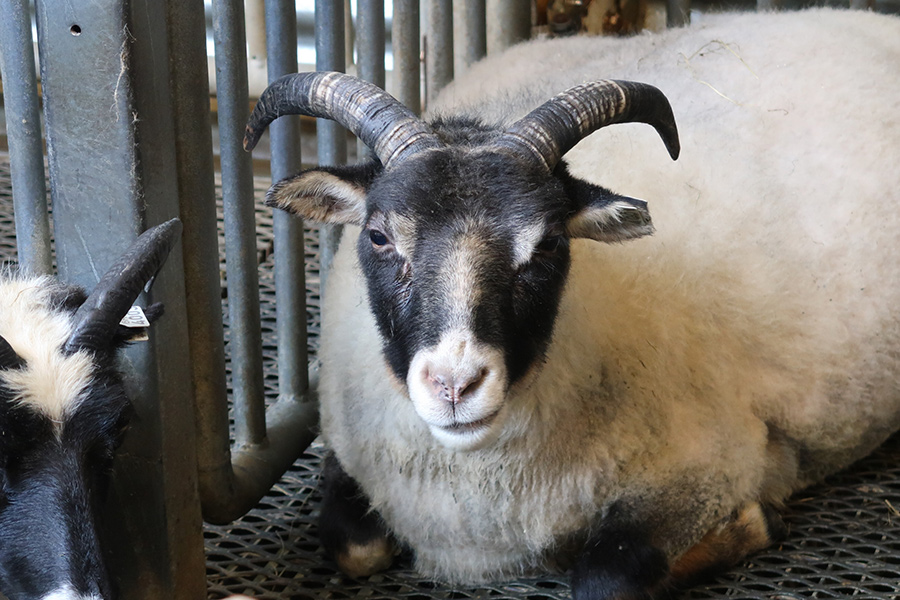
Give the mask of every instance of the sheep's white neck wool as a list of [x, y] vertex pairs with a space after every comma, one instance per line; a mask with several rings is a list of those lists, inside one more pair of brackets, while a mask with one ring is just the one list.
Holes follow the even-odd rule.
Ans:
[[92, 374], [92, 360], [88, 353], [81, 351], [68, 356], [61, 351], [71, 332], [71, 314], [51, 309], [47, 283], [48, 278], [23, 277], [8, 280], [0, 289], [0, 333], [25, 362], [25, 368], [0, 371], [0, 375], [14, 396], [14, 401], [40, 412], [60, 426], [66, 414], [78, 407]]

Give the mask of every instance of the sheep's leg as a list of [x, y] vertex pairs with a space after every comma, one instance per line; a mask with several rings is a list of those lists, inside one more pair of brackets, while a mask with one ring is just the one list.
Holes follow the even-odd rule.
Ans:
[[652, 543], [650, 533], [632, 522], [619, 519], [620, 513], [606, 520], [589, 541], [575, 566], [572, 577], [573, 600], [648, 600], [667, 596], [667, 591], [687, 585], [734, 564], [749, 554], [764, 548], [784, 536], [785, 530], [780, 517], [775, 511], [753, 503], [736, 512], [733, 518], [711, 530], [697, 543], [670, 564], [664, 552]]
[[732, 519], [711, 530], [696, 544], [674, 561], [671, 566], [671, 578], [679, 585], [688, 585], [692, 582], [735, 564], [747, 555], [767, 547], [786, 536], [786, 530], [780, 516], [775, 510], [753, 502], [735, 513]]
[[665, 586], [668, 573], [667, 559], [663, 551], [652, 544], [647, 531], [637, 525], [621, 523], [616, 519], [609, 519], [593, 536], [587, 543], [573, 570], [571, 583], [573, 600], [639, 600], [650, 599]]
[[319, 522], [319, 536], [326, 553], [335, 561], [342, 572], [353, 577], [366, 576], [389, 567], [396, 553], [395, 544], [377, 512], [372, 510], [367, 499], [355, 481], [346, 473], [332, 454], [325, 459], [323, 470], [323, 499]]

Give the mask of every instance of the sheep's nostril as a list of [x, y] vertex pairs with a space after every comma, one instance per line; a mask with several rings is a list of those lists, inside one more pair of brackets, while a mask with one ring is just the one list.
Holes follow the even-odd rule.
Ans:
[[488, 373], [488, 369], [483, 368], [473, 377], [467, 382], [459, 386], [458, 396], [462, 398], [465, 396], [470, 395], [477, 391], [486, 378]]
[[487, 377], [488, 369], [484, 368], [473, 375], [456, 376], [441, 374], [436, 374], [429, 371], [426, 375], [426, 379], [432, 390], [434, 397], [450, 404], [455, 405], [461, 403], [477, 391]]

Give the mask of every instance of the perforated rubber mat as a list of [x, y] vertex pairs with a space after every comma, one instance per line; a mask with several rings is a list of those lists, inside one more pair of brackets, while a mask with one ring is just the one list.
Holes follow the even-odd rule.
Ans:
[[[815, 598], [900, 598], [900, 437], [896, 435], [870, 458], [793, 498], [784, 514], [789, 533], [786, 540], [712, 580], [675, 596], [681, 600], [717, 598], [788, 600]], [[367, 578], [353, 579], [342, 576], [322, 553], [317, 540], [316, 523], [320, 500], [318, 489], [319, 468], [324, 449], [316, 443], [293, 466], [254, 510], [228, 527], [205, 526], [209, 598], [220, 598], [233, 594], [244, 594], [261, 599], [345, 599], [350, 598], [428, 600], [434, 599], [551, 600], [572, 597], [564, 575], [516, 581], [481, 588], [445, 587], [419, 578], [402, 559], [391, 571]], [[258, 215], [261, 296], [267, 393], [274, 398], [277, 383], [274, 366], [274, 288], [271, 272], [271, 214], [259, 205]], [[0, 156], [0, 261], [15, 261], [14, 225], [7, 158]], [[307, 283], [310, 299], [308, 315], [312, 326], [309, 346], [314, 350], [317, 342], [318, 305], [315, 233], [307, 234], [310, 269]], [[266, 187], [266, 181], [256, 182], [260, 192]]]

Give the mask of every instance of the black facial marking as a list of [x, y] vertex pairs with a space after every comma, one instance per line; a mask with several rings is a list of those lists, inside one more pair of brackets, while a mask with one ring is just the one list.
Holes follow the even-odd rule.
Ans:
[[[0, 550], [0, 588], [12, 600], [39, 599], [67, 584], [82, 595], [102, 595], [109, 598], [110, 584], [102, 558], [96, 525], [106, 496], [113, 455], [121, 441], [132, 410], [118, 375], [112, 367], [95, 367], [90, 388], [74, 410], [66, 412], [62, 423], [55, 423], [33, 406], [17, 403], [0, 376]], [[111, 348], [108, 355], [101, 351], [102, 364], [113, 365]]]
[[[565, 220], [574, 211], [560, 181], [508, 154], [466, 151], [467, 146], [476, 146], [495, 135], [490, 130], [449, 122], [440, 131], [444, 138], [463, 146], [421, 154], [383, 174], [373, 182], [368, 195], [369, 226], [362, 232], [356, 249], [367, 280], [370, 303], [384, 342], [384, 353], [396, 376], [405, 380], [412, 357], [418, 350], [435, 344], [447, 329], [446, 262], [462, 243], [472, 243], [487, 250], [470, 255], [469, 267], [481, 297], [467, 318], [478, 341], [503, 350], [511, 383], [521, 378], [542, 355], [550, 339], [570, 261], [568, 238], [563, 235]], [[523, 231], [532, 230], [536, 224], [547, 232], [526, 264], [515, 265], [516, 247]], [[386, 227], [392, 213], [415, 225], [415, 240], [397, 240], [397, 233]], [[393, 243], [400, 244], [407, 256], [393, 250]], [[390, 245], [391, 252], [380, 251]]]

